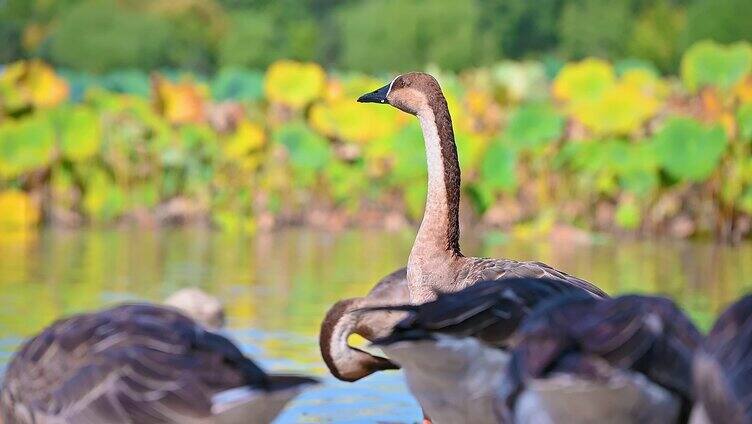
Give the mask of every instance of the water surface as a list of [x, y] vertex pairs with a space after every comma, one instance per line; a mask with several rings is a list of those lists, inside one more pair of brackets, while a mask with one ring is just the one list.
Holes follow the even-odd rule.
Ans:
[[[397, 372], [380, 373], [354, 384], [341, 382], [329, 377], [317, 351], [317, 328], [327, 308], [338, 299], [364, 295], [379, 278], [404, 264], [414, 237], [411, 231], [399, 233], [356, 231], [332, 234], [307, 230], [291, 230], [253, 237], [191, 229], [156, 231], [128, 230], [22, 233], [0, 233], [0, 371], [23, 338], [33, 334], [59, 316], [128, 300], [160, 300], [181, 287], [199, 286], [221, 298], [227, 306], [230, 333], [246, 351], [270, 370], [299, 371], [324, 377], [325, 385], [304, 394], [279, 418], [278, 423], [349, 422], [416, 422], [421, 416]], [[598, 284], [609, 293], [640, 292], [668, 294], [676, 299], [704, 329], [709, 326], [717, 312], [740, 294], [752, 290], [752, 244], [729, 247], [711, 243], [689, 242], [604, 241], [596, 244], [579, 245], [569, 243], [506, 241], [499, 237], [470, 237], [463, 239], [466, 254], [540, 260]]]

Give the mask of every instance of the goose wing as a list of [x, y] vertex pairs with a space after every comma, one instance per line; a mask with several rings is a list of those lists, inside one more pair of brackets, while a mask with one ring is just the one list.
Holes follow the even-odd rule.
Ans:
[[704, 407], [706, 413], [712, 422], [735, 423], [752, 423], [752, 295], [748, 295], [731, 305], [717, 320], [695, 358], [694, 380], [697, 397]]
[[540, 262], [529, 262], [500, 259], [476, 258], [468, 258], [457, 279], [463, 287], [469, 286], [479, 281], [500, 280], [511, 278], [543, 278], [562, 282], [590, 292], [600, 297], [607, 297], [606, 293], [593, 284], [556, 269]]
[[559, 372], [575, 374], [585, 378], [594, 379], [606, 378], [619, 370], [630, 370], [642, 373], [656, 383], [676, 393], [687, 401], [691, 398], [691, 362], [695, 350], [700, 344], [701, 336], [692, 323], [672, 301], [664, 298], [633, 295], [601, 300], [561, 298], [537, 311], [524, 323], [519, 332], [519, 343], [513, 351], [511, 370], [513, 388], [509, 391], [517, 394], [527, 379], [545, 377], [548, 373]]
[[500, 281], [483, 281], [458, 292], [439, 295], [435, 301], [420, 305], [408, 305], [397, 307], [410, 312], [407, 317], [396, 325], [389, 337], [376, 341], [383, 344], [404, 340], [430, 339], [437, 333], [463, 337], [474, 337], [496, 347], [507, 347], [510, 338], [524, 317], [528, 315], [535, 305], [545, 299], [569, 293], [581, 293], [591, 297], [589, 293], [575, 286], [556, 280], [541, 278], [508, 278]]
[[266, 388], [270, 385], [269, 377], [227, 339], [204, 329], [173, 309], [143, 304], [131, 304], [93, 313], [79, 315], [58, 321], [24, 344], [9, 363], [3, 384], [0, 404], [8, 422], [36, 422], [48, 417], [79, 423], [118, 422], [193, 422], [212, 415], [212, 397], [222, 391], [243, 386]]

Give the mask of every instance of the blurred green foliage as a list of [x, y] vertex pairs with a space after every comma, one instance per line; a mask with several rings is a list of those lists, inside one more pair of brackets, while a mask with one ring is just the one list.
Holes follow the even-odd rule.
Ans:
[[725, 44], [752, 39], [752, 4], [747, 0], [615, 0], [607, 2], [595, 0], [473, 0], [460, 2], [448, 0], [277, 0], [6, 0], [0, 3], [0, 63], [36, 57], [58, 66], [101, 74], [121, 69], [152, 69], [177, 68], [210, 75], [225, 67], [239, 66], [262, 69], [279, 59], [315, 61], [329, 68], [378, 73], [419, 69], [431, 63], [455, 71], [488, 64], [500, 59], [523, 59], [570, 60], [593, 56], [613, 60], [628, 57], [649, 61], [664, 73], [676, 73], [683, 50], [700, 40], [712, 40]]
[[[392, 108], [357, 104], [356, 97], [389, 81], [360, 73], [326, 72], [318, 63], [277, 60], [262, 73], [228, 66], [209, 79], [185, 73], [147, 74], [134, 70], [93, 75], [67, 71], [62, 75], [40, 60], [11, 63], [0, 74], [0, 197], [28, 213], [14, 215], [13, 225], [35, 226], [41, 221], [60, 225], [201, 222], [234, 231], [253, 231], [259, 226], [301, 222], [316, 225], [397, 225], [420, 217], [426, 194], [425, 153], [418, 121]], [[660, 77], [648, 63], [631, 61], [612, 62], [591, 58], [563, 64], [548, 79], [544, 63], [507, 61], [459, 72], [435, 70], [444, 89], [453, 118], [466, 198], [481, 222], [527, 235], [548, 231], [560, 223], [585, 229], [737, 237], [748, 235], [752, 225], [752, 47], [749, 43], [719, 44], [705, 40], [690, 47], [681, 59], [681, 77]]]

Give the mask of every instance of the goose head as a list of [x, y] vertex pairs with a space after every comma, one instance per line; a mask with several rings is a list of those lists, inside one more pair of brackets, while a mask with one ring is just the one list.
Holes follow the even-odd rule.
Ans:
[[165, 300], [164, 304], [178, 309], [196, 321], [212, 329], [219, 329], [223, 327], [225, 323], [225, 317], [224, 308], [220, 300], [198, 288], [191, 287], [181, 289], [174, 293]]
[[418, 72], [414, 72], [400, 75], [395, 78], [388, 84], [378, 89], [360, 96], [357, 101], [363, 103], [378, 103], [390, 105], [407, 113], [414, 115], [418, 115], [425, 110], [430, 110], [431, 105], [443, 97], [440, 86], [435, 78], [429, 74]]

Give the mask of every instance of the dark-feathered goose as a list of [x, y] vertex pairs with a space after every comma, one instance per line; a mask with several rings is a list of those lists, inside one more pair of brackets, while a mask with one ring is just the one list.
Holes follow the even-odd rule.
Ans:
[[480, 281], [495, 280], [513, 277], [543, 277], [561, 281], [587, 290], [601, 296], [606, 295], [594, 285], [538, 262], [520, 262], [511, 260], [464, 257], [459, 249], [460, 170], [451, 119], [446, 100], [437, 81], [427, 73], [409, 73], [399, 76], [383, 87], [360, 97], [357, 101], [388, 104], [419, 118], [424, 138], [428, 167], [428, 190], [424, 216], [408, 260], [407, 276], [411, 302], [417, 304], [433, 300], [438, 292], [454, 292]]
[[691, 424], [752, 424], [752, 294], [744, 297], [728, 308], [717, 320], [695, 358], [694, 377], [697, 404], [691, 420]]
[[319, 337], [320, 350], [325, 363], [335, 377], [344, 381], [356, 381], [379, 370], [398, 369], [397, 365], [385, 358], [377, 356], [348, 345], [348, 338], [353, 332], [371, 341], [377, 338], [386, 336], [401, 317], [399, 313], [387, 311], [375, 312], [365, 315], [352, 312], [364, 307], [405, 303], [409, 300], [405, 268], [401, 268], [382, 278], [365, 297], [345, 299], [338, 302], [330, 308], [322, 322]]
[[7, 369], [0, 394], [0, 407], [4, 424], [57, 423], [86, 424], [115, 423], [269, 423], [292, 397], [316, 381], [308, 377], [267, 374], [239, 351], [237, 347], [225, 337], [206, 330], [173, 308], [144, 304], [126, 304], [97, 312], [78, 315], [57, 321], [26, 342], [13, 357]]
[[688, 318], [669, 300], [664, 298], [632, 295], [613, 299], [559, 298], [535, 311], [520, 327], [510, 364], [507, 384], [502, 392], [507, 398], [508, 411], [512, 409], [515, 423], [614, 423], [651, 423], [660, 424], [685, 422], [692, 403], [692, 357], [703, 338]]
[[440, 294], [436, 300], [425, 304], [390, 307], [368, 308], [362, 312], [367, 315], [374, 310], [401, 310], [407, 312], [408, 316], [397, 324], [390, 335], [374, 342], [393, 360], [402, 366], [409, 388], [418, 400], [427, 416], [435, 423], [496, 423], [504, 420], [497, 411], [503, 400], [499, 395], [506, 373], [509, 356], [508, 349], [519, 324], [539, 302], [559, 296], [577, 294], [590, 298], [595, 297], [592, 293], [559, 280], [524, 278], [512, 278], [501, 281], [483, 281], [456, 293]]

